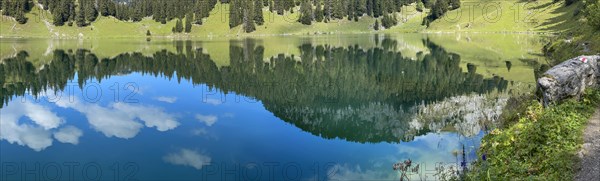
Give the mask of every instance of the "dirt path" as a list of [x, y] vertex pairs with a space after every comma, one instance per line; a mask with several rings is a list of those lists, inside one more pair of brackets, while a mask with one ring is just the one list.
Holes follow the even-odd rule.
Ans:
[[599, 108], [589, 122], [584, 132], [584, 142], [583, 147], [578, 156], [582, 159], [580, 165], [581, 170], [579, 170], [576, 176], [575, 180], [580, 181], [600, 180], [600, 110]]

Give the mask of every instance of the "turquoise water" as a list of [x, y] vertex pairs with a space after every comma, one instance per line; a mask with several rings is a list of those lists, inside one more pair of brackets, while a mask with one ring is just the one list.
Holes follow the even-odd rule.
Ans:
[[[425, 39], [418, 43], [423, 50], [409, 55], [398, 46], [404, 43], [395, 38], [383, 38], [369, 46], [351, 43], [347, 46], [302, 41], [287, 53], [267, 46], [257, 40], [240, 40], [224, 42], [196, 41], [168, 43], [139, 42], [135, 46], [162, 47], [108, 55], [99, 49], [49, 48], [44, 50], [26, 49], [4, 57], [0, 66], [3, 105], [0, 110], [0, 152], [2, 167], [2, 180], [399, 180], [401, 173], [392, 169], [394, 163], [410, 159], [421, 166], [409, 175], [413, 179], [438, 179], [439, 167], [459, 169], [461, 163], [476, 160], [475, 152], [483, 135], [498, 117], [515, 82], [503, 76], [477, 72], [486, 70], [486, 65], [465, 64], [460, 54], [450, 52], [440, 45]], [[519, 77], [519, 69], [534, 70], [527, 65], [513, 64], [513, 72], [504, 75]], [[225, 62], [214, 57], [230, 57]], [[5, 40], [3, 46], [17, 43]], [[45, 52], [42, 57], [35, 52]]]

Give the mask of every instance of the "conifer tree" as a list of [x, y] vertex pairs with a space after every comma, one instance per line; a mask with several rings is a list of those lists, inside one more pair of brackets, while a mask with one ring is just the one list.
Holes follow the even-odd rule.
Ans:
[[230, 3], [230, 7], [229, 9], [230, 13], [229, 18], [229, 27], [232, 28], [233, 28], [244, 23], [243, 18], [244, 18], [244, 14], [243, 10], [248, 9], [243, 7], [242, 6], [242, 0], [230, 0], [229, 5]]
[[184, 26], [183, 28], [183, 24], [181, 19], [178, 19], [176, 23], [175, 30], [175, 32], [179, 33], [183, 32]]
[[316, 5], [315, 14], [314, 12], [315, 16], [315, 20], [318, 22], [322, 22], [324, 17], [324, 13], [322, 9], [322, 4], [320, 0], [317, 0]]
[[26, 18], [23, 11], [21, 10], [17, 10], [15, 13], [15, 19], [19, 24], [23, 24], [27, 23], [28, 18]]
[[442, 17], [448, 10], [449, 5], [448, 0], [437, 0], [433, 6], [431, 12], [432, 19], [434, 20]]
[[185, 28], [185, 32], [187, 33], [190, 33], [192, 29], [192, 26], [193, 16], [190, 12], [187, 16], [186, 14]]
[[95, 0], [81, 0], [79, 1], [84, 1], [83, 5], [84, 5], [83, 9], [85, 14], [85, 19], [90, 22], [91, 22], [95, 21], [98, 15], [98, 13], [95, 6]]
[[85, 13], [83, 9], [80, 9], [77, 13], [75, 20], [78, 27], [83, 27], [87, 25], [86, 22], [85, 17]]
[[[244, 30], [247, 34], [248, 33], [252, 32], [256, 30], [254, 23], [250, 18], [250, 17], [245, 15], [243, 18], [244, 24]], [[249, 10], [245, 9], [247, 10], [244, 10], [244, 14], [249, 14]]]
[[264, 19], [262, 10], [263, 8], [263, 3], [261, 1], [263, 0], [254, 0], [254, 11], [253, 15], [254, 15], [253, 19], [256, 24], [259, 25], [259, 26], [264, 24]]
[[344, 12], [344, 8], [342, 0], [331, 0], [331, 6], [330, 4], [331, 12], [331, 18], [334, 19], [341, 19], [343, 18], [345, 13]]
[[325, 0], [324, 5], [324, 21], [327, 22], [331, 20], [332, 18], [332, 10], [331, 6], [333, 5], [332, 2], [332, 0]]
[[298, 21], [303, 24], [306, 25], [311, 25], [312, 23], [313, 17], [312, 6], [309, 0], [303, 0], [300, 7], [300, 16]]
[[353, 0], [347, 0], [346, 2], [347, 18], [348, 20], [352, 20], [354, 18], [355, 14], [355, 4], [354, 6], [355, 1]]
[[195, 11], [194, 24], [202, 25], [203, 21], [201, 20], [206, 17], [204, 17], [205, 5], [204, 0], [199, 0], [198, 2], [197, 0], [195, 7]]
[[[366, 12], [367, 16], [372, 16], [373, 12], [373, 1], [371, 0], [366, 0]], [[417, 0], [419, 1], [421, 0]]]

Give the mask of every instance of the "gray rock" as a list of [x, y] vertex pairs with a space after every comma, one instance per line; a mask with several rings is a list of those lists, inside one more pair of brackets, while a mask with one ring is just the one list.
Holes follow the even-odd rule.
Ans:
[[[543, 95], [543, 101], [545, 106], [554, 102], [562, 100], [571, 97], [581, 96], [586, 87], [598, 85], [600, 78], [600, 70], [598, 66], [598, 61], [600, 60], [600, 56], [580, 56], [566, 61], [548, 70], [538, 81], [538, 89], [540, 89]], [[582, 61], [584, 57], [587, 61], [586, 62]]]

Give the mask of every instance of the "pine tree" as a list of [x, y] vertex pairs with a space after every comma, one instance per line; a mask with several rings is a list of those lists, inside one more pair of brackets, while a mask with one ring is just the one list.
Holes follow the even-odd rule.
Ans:
[[431, 11], [431, 15], [433, 20], [440, 18], [448, 11], [449, 3], [448, 5], [448, 0], [437, 0], [433, 6]]
[[322, 22], [324, 18], [324, 13], [322, 9], [322, 2], [321, 4], [320, 0], [317, 0], [316, 4], [315, 15], [315, 20], [318, 22]]
[[395, 14], [391, 13], [393, 14], [386, 14], [384, 15], [381, 23], [384, 28], [388, 29], [392, 27], [393, 26], [397, 25], [398, 22], [396, 17]]
[[[85, 18], [85, 13], [83, 9], [80, 9], [77, 13], [75, 20], [78, 27], [82, 27], [87, 26]], [[81, 6], [80, 8], [82, 8]]]
[[342, 19], [344, 16], [344, 8], [342, 0], [332, 0], [332, 14], [333, 18], [340, 19]]
[[332, 16], [332, 7], [331, 9], [332, 4], [332, 0], [325, 0], [324, 7], [324, 21], [327, 22], [331, 20]]
[[354, 6], [355, 1], [353, 0], [346, 0], [345, 2], [347, 3], [346, 7], [347, 13], [347, 18], [348, 20], [352, 20], [354, 18], [355, 14], [354, 9], [355, 11], [355, 4]]
[[259, 25], [259, 26], [264, 24], [264, 19], [262, 10], [263, 8], [263, 3], [261, 1], [263, 0], [254, 0], [255, 3], [253, 9], [254, 7], [254, 11], [253, 15], [254, 15], [253, 19], [256, 24]]
[[193, 16], [190, 12], [187, 16], [186, 14], [185, 28], [185, 32], [187, 33], [190, 33], [192, 29], [192, 26]]
[[175, 32], [179, 33], [183, 32], [183, 24], [181, 19], [178, 19], [176, 23], [175, 30]]
[[[372, 16], [373, 12], [373, 1], [371, 0], [366, 0], [366, 13], [368, 16]], [[421, 0], [417, 0], [419, 1]]]
[[200, 0], [196, 2], [195, 9], [195, 17], [194, 24], [202, 25], [203, 21], [202, 20], [204, 17], [205, 5], [204, 0]]
[[355, 1], [354, 5], [355, 11], [354, 9], [356, 17], [360, 17], [364, 15], [366, 11], [365, 2], [364, 0], [353, 0]]
[[[63, 18], [63, 14], [62, 14], [61, 10], [56, 10], [52, 12], [53, 18], [53, 24], [56, 26], [63, 26], [65, 21]], [[63, 9], [61, 8], [56, 8], [59, 9]]]
[[248, 8], [242, 8], [242, 0], [232, 0], [229, 2], [230, 6], [229, 27], [232, 28], [233, 28], [244, 23], [243, 19], [244, 17], [243, 9], [244, 10]]
[[27, 23], [28, 18], [24, 16], [24, 12], [21, 10], [17, 10], [15, 16], [16, 21], [20, 24], [24, 24]]
[[451, 10], [454, 10], [460, 8], [461, 4], [460, 0], [450, 0], [449, 5], [451, 8]]
[[379, 20], [376, 19], [375, 22], [373, 29], [374, 27], [374, 30], [378, 31], [380, 28]]
[[115, 15], [114, 10], [115, 12], [114, 4], [115, 3], [110, 0], [99, 0], [99, 4], [100, 14], [103, 16], [111, 16]]
[[[84, 7], [83, 9], [85, 12], [85, 19], [91, 22], [95, 21], [98, 15], [98, 13], [95, 6], [95, 1], [93, 0], [87, 0], [83, 2]], [[81, 1], [83, 0], [79, 0]]]
[[374, 2], [372, 3], [373, 9], [373, 17], [377, 18], [383, 15], [382, 5], [381, 0], [371, 0]]
[[76, 13], [75, 9], [74, 0], [67, 0], [64, 2], [67, 2], [65, 6], [65, 7], [69, 7], [67, 8], [68, 26], [72, 26], [75, 19]]
[[247, 4], [247, 8], [243, 8], [242, 13], [242, 17], [243, 27], [245, 32], [248, 33], [255, 31], [256, 29], [254, 22], [254, 21], [252, 18], [252, 13], [250, 13], [254, 10], [252, 8], [253, 4], [251, 1], [253, 0], [248, 0], [244, 3]]
[[303, 24], [306, 25], [311, 25], [312, 23], [313, 17], [312, 6], [309, 0], [303, 0], [300, 7], [300, 16], [298, 21]]
[[149, 31], [151, 30], [147, 30], [146, 36], [152, 36], [151, 32]]

